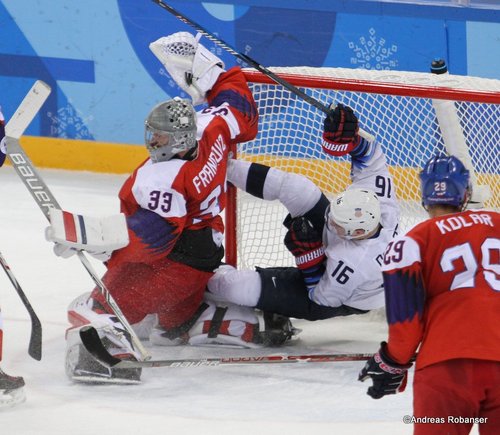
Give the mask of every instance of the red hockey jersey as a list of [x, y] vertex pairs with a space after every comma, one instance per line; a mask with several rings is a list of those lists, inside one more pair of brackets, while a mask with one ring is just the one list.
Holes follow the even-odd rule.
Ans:
[[142, 262], [149, 263], [167, 256], [184, 230], [195, 230], [209, 227], [221, 235], [224, 229], [222, 219], [219, 214], [226, 207], [226, 170], [230, 144], [250, 140], [257, 135], [258, 114], [255, 103], [240, 68], [236, 67], [222, 74], [207, 96], [209, 107], [197, 113], [197, 126], [198, 156], [192, 161], [175, 158], [164, 162], [152, 163], [149, 158], [126, 180], [120, 192], [121, 210], [126, 215], [130, 239], [130, 245], [115, 252], [107, 266], [123, 262]]
[[430, 219], [416, 226], [406, 234], [390, 242], [385, 253], [383, 270], [387, 317], [389, 324], [388, 351], [395, 360], [406, 364], [418, 349], [417, 369], [442, 361], [459, 358], [470, 358], [500, 361], [500, 213], [478, 210], [446, 215]]

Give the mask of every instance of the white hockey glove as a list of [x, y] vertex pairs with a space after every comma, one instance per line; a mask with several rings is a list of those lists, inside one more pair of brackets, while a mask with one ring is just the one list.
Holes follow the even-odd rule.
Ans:
[[160, 38], [149, 45], [151, 50], [164, 66], [172, 78], [184, 91], [190, 95], [195, 106], [206, 102], [206, 94], [213, 86], [222, 72], [224, 72], [224, 62], [198, 42], [198, 38], [187, 32], [178, 32], [169, 36]]
[[50, 211], [50, 226], [46, 228], [45, 235], [47, 240], [55, 243], [54, 252], [57, 256], [64, 258], [68, 258], [80, 251], [85, 251], [100, 261], [107, 261], [114, 250], [127, 246], [129, 242], [128, 231], [124, 214], [118, 214], [101, 218], [84, 216], [53, 208]]

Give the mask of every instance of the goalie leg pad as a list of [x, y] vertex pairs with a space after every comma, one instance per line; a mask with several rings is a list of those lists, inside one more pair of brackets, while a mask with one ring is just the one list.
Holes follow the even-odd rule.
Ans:
[[156, 327], [150, 339], [154, 344], [168, 346], [182, 344], [188, 344], [196, 346], [205, 346], [209, 345], [220, 346], [234, 346], [248, 348], [255, 348], [260, 347], [261, 339], [259, 332], [259, 321], [257, 316], [252, 308], [243, 307], [223, 302], [216, 302], [209, 296], [207, 296], [202, 307], [203, 309], [201, 313], [197, 313], [197, 317], [188, 331], [181, 337], [177, 337], [173, 338], [169, 332]]
[[189, 332], [189, 344], [194, 345], [210, 345], [235, 346], [247, 348], [255, 348], [260, 347], [259, 324], [258, 318], [253, 309], [251, 308], [233, 305], [232, 304], [216, 305], [212, 301], [209, 306], [200, 317], [199, 321]]

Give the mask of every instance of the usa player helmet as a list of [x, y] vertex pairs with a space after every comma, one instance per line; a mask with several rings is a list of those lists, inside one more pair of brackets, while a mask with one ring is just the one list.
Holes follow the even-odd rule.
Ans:
[[379, 200], [376, 194], [372, 190], [363, 188], [353, 188], [345, 191], [337, 196], [331, 203], [327, 216], [327, 223], [329, 228], [333, 226], [341, 237], [348, 239], [359, 239], [364, 237], [376, 229], [380, 223], [381, 213]]
[[427, 162], [420, 174], [421, 184], [422, 203], [425, 208], [430, 205], [438, 204], [459, 207], [464, 207], [470, 198], [471, 192], [470, 173], [456, 156], [449, 156], [442, 153], [438, 153]]
[[148, 150], [151, 160], [155, 163], [169, 160], [178, 153], [189, 150], [195, 147], [197, 143], [196, 138], [196, 113], [192, 105], [189, 100], [176, 97], [174, 99], [168, 100], [157, 105], [150, 112], [145, 121], [145, 144]]

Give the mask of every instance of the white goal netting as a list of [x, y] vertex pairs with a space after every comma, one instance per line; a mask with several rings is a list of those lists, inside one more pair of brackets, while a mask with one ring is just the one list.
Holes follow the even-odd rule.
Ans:
[[[326, 106], [334, 101], [349, 105], [359, 117], [361, 127], [376, 136], [381, 143], [388, 160], [402, 211], [401, 227], [403, 231], [427, 216], [420, 205], [418, 173], [424, 162], [439, 150], [445, 151], [446, 147], [433, 103], [433, 99], [452, 101], [470, 162], [473, 168], [477, 185], [486, 186], [490, 193], [483, 205], [488, 208], [500, 210], [500, 81], [460, 76], [388, 71], [377, 71], [328, 68], [291, 67], [270, 69]], [[280, 85], [275, 84], [260, 73], [248, 69], [246, 73], [259, 109], [259, 133], [256, 140], [241, 144], [238, 149], [238, 158], [255, 161], [285, 170], [303, 174], [313, 181], [329, 196], [345, 189], [349, 182], [350, 158], [332, 158], [324, 154], [321, 147], [321, 138], [324, 113]], [[239, 268], [293, 265], [293, 259], [283, 245], [284, 229], [281, 223], [287, 212], [279, 203], [261, 201], [238, 191], [236, 226], [236, 244]], [[480, 186], [476, 192], [485, 190]]]

